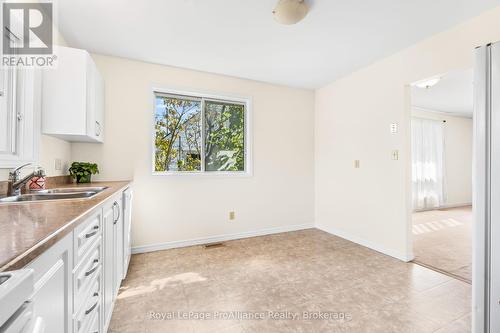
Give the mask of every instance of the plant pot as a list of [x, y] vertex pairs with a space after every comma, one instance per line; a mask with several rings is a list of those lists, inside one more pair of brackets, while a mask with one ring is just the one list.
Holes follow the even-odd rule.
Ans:
[[89, 175], [77, 176], [76, 178], [76, 182], [79, 183], [90, 183], [91, 181], [91, 174], [87, 174]]

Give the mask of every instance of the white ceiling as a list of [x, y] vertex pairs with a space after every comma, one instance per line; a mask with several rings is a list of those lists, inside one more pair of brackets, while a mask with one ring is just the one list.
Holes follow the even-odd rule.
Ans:
[[441, 80], [435, 86], [428, 88], [424, 88], [412, 87], [411, 99], [413, 106], [419, 108], [431, 111], [450, 113], [459, 116], [472, 117], [473, 105], [473, 71], [471, 69], [463, 71], [454, 71], [443, 75]]
[[71, 46], [86, 49], [93, 52], [135, 59], [297, 87], [317, 88], [425, 38], [500, 4], [499, 0], [308, 0], [312, 10], [298, 25], [284, 26], [276, 23], [270, 13], [278, 0], [56, 0], [59, 25], [61, 32]]

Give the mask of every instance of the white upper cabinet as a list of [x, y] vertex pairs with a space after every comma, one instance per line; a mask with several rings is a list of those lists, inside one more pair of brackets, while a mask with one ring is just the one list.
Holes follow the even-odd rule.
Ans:
[[36, 162], [38, 155], [38, 150], [40, 131], [40, 120], [41, 78], [40, 71], [30, 68], [0, 67], [0, 168], [11, 168], [27, 162]]
[[93, 60], [87, 51], [79, 49], [64, 47], [55, 47], [54, 51], [57, 56], [57, 68], [44, 70], [42, 84], [42, 133], [69, 141], [78, 142], [103, 142], [104, 136], [104, 82]]
[[[2, 66], [0, 68], [0, 168], [12, 168], [28, 162], [37, 162], [40, 137], [41, 99], [41, 70], [26, 66]], [[15, 17], [11, 17], [10, 34], [4, 33], [1, 40], [3, 44], [15, 44], [19, 43], [22, 26]], [[0, 7], [0, 17], [4, 8]], [[7, 31], [2, 24], [2, 31]]]

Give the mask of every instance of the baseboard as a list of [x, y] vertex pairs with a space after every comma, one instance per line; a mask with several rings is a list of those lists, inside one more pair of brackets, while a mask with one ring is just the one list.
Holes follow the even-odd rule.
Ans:
[[346, 232], [339, 230], [335, 228], [329, 227], [316, 226], [316, 228], [331, 234], [345, 239], [376, 251], [403, 261], [408, 262], [414, 259], [414, 255], [411, 253], [403, 253], [391, 249], [387, 249], [379, 246], [375, 244], [370, 241], [352, 235]]
[[420, 212], [436, 210], [452, 208], [465, 207], [472, 206], [472, 204], [470, 201], [469, 203], [465, 203], [447, 204], [443, 205], [433, 208], [426, 208], [422, 209], [414, 210], [414, 212]]
[[156, 251], [175, 248], [191, 246], [212, 243], [233, 240], [252, 237], [261, 236], [279, 233], [301, 230], [314, 228], [314, 224], [302, 224], [300, 225], [295, 225], [271, 228], [263, 229], [255, 231], [246, 232], [214, 236], [209, 237], [161, 243], [148, 245], [138, 246], [132, 248], [132, 254], [151, 252]]

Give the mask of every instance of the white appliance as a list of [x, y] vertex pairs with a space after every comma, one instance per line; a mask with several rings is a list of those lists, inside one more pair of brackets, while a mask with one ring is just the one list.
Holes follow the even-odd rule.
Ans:
[[34, 290], [34, 278], [32, 269], [25, 269], [16, 271], [0, 273], [0, 333], [44, 333], [44, 327], [43, 319], [39, 317], [34, 318], [34, 303], [30, 300]]
[[126, 276], [131, 256], [131, 224], [132, 204], [132, 200], [133, 192], [131, 188], [127, 188], [123, 193], [123, 239], [124, 252], [123, 261], [123, 280]]
[[473, 332], [495, 333], [500, 331], [500, 42], [479, 47], [475, 51], [474, 86], [474, 206], [475, 227], [473, 242]]

